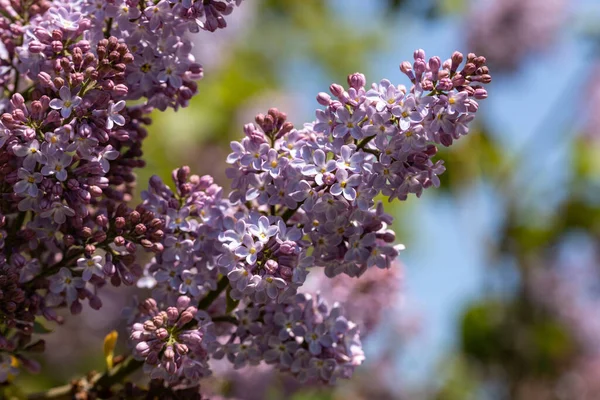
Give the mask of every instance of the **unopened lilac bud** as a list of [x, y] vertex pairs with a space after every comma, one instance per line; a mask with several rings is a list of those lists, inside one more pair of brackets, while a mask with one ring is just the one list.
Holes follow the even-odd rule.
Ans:
[[441, 65], [441, 60], [439, 57], [435, 56], [431, 58], [430, 57], [428, 64], [429, 68], [433, 73], [434, 71], [436, 72], [438, 71]]
[[149, 352], [146, 357], [145, 362], [146, 363], [150, 365], [156, 365], [158, 362], [158, 353], [153, 351], [154, 352]]
[[83, 227], [81, 230], [80, 234], [85, 238], [89, 238], [92, 236], [92, 232], [91, 228], [87, 227]]
[[475, 64], [471, 63], [467, 63], [464, 67], [461, 73], [464, 76], [468, 76], [472, 74], [476, 71], [477, 67]]
[[464, 58], [463, 54], [457, 51], [455, 51], [452, 55], [451, 59], [452, 61], [451, 71], [453, 72], [456, 71], [460, 64], [463, 62]]
[[137, 224], [134, 230], [137, 235], [141, 235], [145, 234], [145, 233], [147, 229], [145, 225], [143, 224]]
[[178, 354], [183, 355], [187, 354], [189, 350], [188, 346], [187, 346], [184, 344], [176, 342], [174, 345], [175, 349]]
[[340, 98], [344, 97], [344, 89], [341, 85], [337, 84], [331, 84], [330, 87], [330, 91], [334, 97]]
[[[55, 53], [61, 53], [63, 50], [63, 43], [60, 41], [52, 41], [51, 44], [52, 51]], [[62, 63], [61, 64], [63, 67], [63, 69], [67, 69], [64, 67], [68, 64]]]
[[486, 99], [488, 95], [487, 90], [483, 88], [479, 88], [475, 89], [473, 96], [477, 99]]
[[101, 214], [97, 216], [96, 216], [95, 220], [96, 224], [103, 228], [106, 228], [108, 225], [108, 219], [105, 215]]
[[357, 90], [358, 90], [364, 87], [366, 83], [366, 79], [364, 75], [360, 73], [353, 73], [355, 74], [348, 75], [347, 80], [349, 86]]
[[34, 40], [29, 43], [28, 48], [29, 51], [34, 54], [38, 54], [44, 51], [44, 50], [46, 46], [40, 42], [36, 40]]
[[317, 96], [317, 102], [322, 105], [324, 106], [328, 106], [331, 102], [331, 96], [324, 92], [320, 92]]
[[176, 307], [168, 307], [166, 311], [168, 320], [172, 323], [173, 323], [177, 320], [179, 316], [179, 312]]
[[152, 320], [148, 320], [143, 323], [143, 325], [145, 330], [148, 331], [153, 331], [157, 329], [157, 328], [153, 322]]
[[177, 308], [182, 309], [186, 309], [189, 305], [191, 301], [191, 299], [187, 296], [178, 296], [176, 304]]
[[420, 59], [424, 60], [426, 56], [425, 51], [422, 49], [418, 49], [414, 51], [413, 56], [414, 60], [418, 60]]
[[100, 298], [98, 296], [94, 295], [89, 298], [89, 304], [91, 308], [95, 310], [99, 310], [102, 306], [102, 302]]
[[75, 239], [72, 235], [68, 234], [63, 236], [63, 242], [66, 247], [70, 247], [71, 246], [75, 243]]
[[145, 342], [140, 342], [136, 345], [135, 349], [140, 355], [145, 356], [150, 352], [150, 348], [148, 344]]
[[94, 242], [99, 243], [101, 243], [105, 241], [107, 237], [107, 234], [103, 231], [95, 231], [93, 235], [93, 238]]
[[194, 314], [191, 313], [186, 310], [181, 315], [177, 323], [178, 326], [181, 327], [185, 325], [194, 319]]
[[126, 222], [125, 218], [121, 217], [117, 217], [115, 220], [115, 227], [118, 229], [122, 229], [126, 226]]
[[124, 246], [125, 244], [125, 239], [121, 236], [116, 236], [113, 241], [116, 246], [119, 247]]
[[154, 333], [159, 340], [163, 340], [169, 337], [169, 335], [168, 331], [164, 328], [159, 328]]

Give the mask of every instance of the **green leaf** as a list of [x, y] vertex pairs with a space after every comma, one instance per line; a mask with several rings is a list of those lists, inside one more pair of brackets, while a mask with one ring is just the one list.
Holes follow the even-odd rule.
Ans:
[[231, 297], [230, 292], [231, 290], [231, 286], [228, 286], [226, 293], [226, 313], [228, 314], [237, 308], [238, 304], [239, 304], [239, 300], [235, 300]]
[[52, 332], [52, 330], [48, 328], [39, 321], [39, 319], [36, 319], [34, 322], [33, 331], [34, 333], [41, 334], [47, 334]]

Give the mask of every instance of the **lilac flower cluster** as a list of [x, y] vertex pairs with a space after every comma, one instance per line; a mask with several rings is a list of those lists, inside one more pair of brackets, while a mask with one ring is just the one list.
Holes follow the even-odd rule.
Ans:
[[178, 381], [180, 377], [184, 376], [190, 380], [196, 380], [211, 373], [207, 366], [208, 355], [204, 343], [205, 331], [203, 327], [187, 328], [196, 317], [198, 311], [196, 307], [192, 306], [190, 297], [180, 296], [174, 305], [163, 310], [158, 310], [156, 302], [152, 299], [147, 299], [139, 306], [140, 312], [144, 319], [132, 326], [131, 339], [135, 345], [134, 350], [134, 356], [144, 360], [144, 370], [150, 373], [151, 378], [169, 381]]
[[[5, 365], [13, 354], [21, 364], [33, 371], [39, 367], [23, 353], [37, 351], [44, 346], [30, 341], [33, 331], [44, 331], [39, 318], [61, 322], [56, 310], [66, 306], [74, 315], [80, 312], [85, 300], [95, 309], [102, 307], [97, 291], [109, 282], [113, 285], [132, 285], [144, 272], [136, 262], [136, 252], [140, 247], [156, 254], [164, 251], [165, 219], [140, 205], [134, 210], [127, 207], [135, 182], [134, 169], [144, 166], [141, 149], [151, 110], [185, 106], [197, 89], [195, 81], [202, 77], [202, 68], [190, 56], [191, 44], [183, 33], [200, 29], [212, 31], [226, 26], [224, 17], [241, 1], [217, 0], [191, 1], [83, 0], [39, 1], [0, 1], [0, 35], [2, 51], [0, 66], [0, 186], [3, 194], [0, 207], [0, 364]], [[127, 100], [140, 100], [133, 106]]]
[[[275, 108], [244, 127], [245, 139], [232, 143], [227, 174], [232, 180], [232, 190], [227, 197], [211, 177], [192, 175], [186, 166], [173, 171], [174, 191], [155, 176], [142, 196], [143, 203], [134, 209], [127, 207], [135, 181], [134, 168], [144, 166], [141, 149], [151, 110], [187, 106], [204, 71], [191, 55], [192, 43], [185, 35], [201, 30], [212, 31], [226, 26], [225, 18], [242, 0], [42, 0], [32, 2], [0, 1], [0, 37], [7, 52], [0, 62], [0, 184], [3, 194], [0, 206], [0, 382], [14, 374], [13, 360], [33, 371], [40, 368], [26, 353], [44, 350], [44, 341], [33, 341], [31, 333], [45, 331], [40, 318], [61, 323], [59, 307], [79, 314], [86, 300], [94, 310], [102, 306], [97, 292], [106, 284], [152, 287], [152, 295], [130, 313], [132, 353], [151, 378], [172, 388], [192, 386], [209, 373], [209, 358], [227, 358], [236, 367], [266, 362], [303, 380], [331, 383], [348, 376], [364, 360], [357, 324], [348, 320], [337, 303], [330, 308], [321, 297], [300, 292], [311, 267], [322, 267], [328, 277], [343, 274], [356, 278], [372, 267], [389, 270], [402, 248], [389, 228], [392, 218], [374, 198], [379, 195], [404, 201], [411, 192], [419, 196], [426, 187], [438, 186], [444, 163], [433, 160], [439, 144], [448, 146], [466, 133], [491, 78], [484, 58], [470, 53], [465, 59], [459, 52], [443, 63], [438, 57], [426, 59], [423, 50], [415, 51], [414, 62], [399, 66], [413, 84], [409, 89], [384, 80], [367, 88], [363, 74], [350, 74], [347, 88], [334, 84], [316, 99], [324, 107], [316, 113], [317, 120], [297, 129]], [[148, 265], [139, 266], [136, 253], [142, 249], [154, 254]]]
[[231, 361], [235, 368], [257, 364], [262, 360], [280, 370], [289, 372], [303, 382], [310, 380], [328, 383], [333, 383], [338, 378], [349, 378], [354, 368], [362, 363], [364, 356], [361, 346], [357, 325], [345, 318], [339, 305], [330, 306], [320, 297], [302, 293], [288, 299], [280, 304], [270, 302], [264, 305], [252, 305], [237, 313], [242, 322], [231, 335], [226, 344], [221, 346], [213, 353], [213, 357], [218, 358], [225, 356]]
[[[272, 109], [244, 127], [245, 139], [231, 144], [233, 152], [227, 158], [232, 186], [228, 199], [223, 198], [222, 189], [213, 183], [212, 178], [192, 175], [186, 166], [173, 172], [174, 192], [157, 177], [152, 178], [142, 206], [166, 221], [160, 245], [162, 249], [145, 268], [139, 286], [153, 288], [153, 302], [160, 309], [172, 307], [183, 294], [201, 309], [196, 317], [215, 334], [212, 342], [205, 341], [207, 352], [214, 358], [226, 357], [236, 368], [266, 362], [301, 379], [331, 382], [340, 377], [349, 377], [352, 371], [363, 359], [357, 324], [346, 319], [337, 304], [330, 310], [321, 298], [299, 292], [311, 268], [322, 267], [329, 278], [343, 273], [358, 278], [369, 268], [390, 269], [403, 245], [394, 245], [395, 235], [388, 227], [393, 220], [374, 199], [378, 195], [405, 200], [412, 192], [419, 197], [424, 189], [439, 184], [438, 174], [444, 171], [442, 161], [432, 161], [439, 144], [448, 146], [465, 134], [478, 108], [477, 100], [488, 97], [483, 85], [491, 80], [484, 58], [469, 53], [462, 69], [463, 55], [457, 52], [444, 63], [437, 57], [426, 59], [423, 50], [414, 53], [414, 63], [402, 63], [400, 67], [414, 85], [409, 89], [383, 81], [365, 89], [365, 77], [359, 73], [348, 76], [349, 89], [334, 84], [329, 88], [335, 99], [322, 92], [317, 99], [326, 108], [317, 112], [317, 120], [297, 131], [280, 110]], [[145, 360], [150, 373], [161, 375], [164, 367], [153, 358]], [[364, 327], [367, 331], [376, 321], [365, 317]], [[133, 335], [147, 316], [141, 315]], [[179, 384], [189, 378], [180, 376]], [[391, 281], [388, 290], [395, 291]]]
[[[257, 117], [256, 124], [247, 124], [244, 129], [246, 136], [241, 142], [233, 142], [228, 162], [234, 165], [228, 171], [233, 190], [229, 197], [232, 203], [250, 204], [254, 208], [268, 211], [272, 218], [260, 228], [250, 212], [244, 223], [239, 222], [234, 230], [226, 232], [221, 239], [231, 253], [220, 262], [234, 272], [233, 279], [250, 272], [264, 270], [270, 237], [282, 243], [280, 217], [289, 227], [284, 233], [307, 239], [298, 242], [296, 252], [303, 261], [308, 247], [313, 249], [308, 263], [326, 267], [329, 276], [345, 273], [351, 276], [360, 276], [369, 266], [388, 267], [400, 248], [390, 245], [396, 237], [387, 227], [391, 222], [391, 217], [383, 212], [382, 206], [374, 207], [374, 198], [379, 194], [404, 201], [411, 192], [419, 196], [425, 188], [439, 185], [438, 175], [444, 171], [443, 161], [432, 162], [438, 144], [449, 146], [455, 140], [468, 133], [468, 126], [478, 108], [476, 100], [487, 98], [487, 91], [481, 86], [491, 80], [484, 58], [470, 53], [463, 68], [458, 70], [464, 56], [457, 52], [443, 64], [437, 56], [426, 60], [423, 50], [417, 50], [414, 64], [401, 63], [401, 70], [414, 82], [410, 90], [385, 80], [367, 90], [363, 74], [350, 74], [348, 91], [338, 84], [331, 85], [330, 90], [335, 99], [324, 93], [319, 94], [318, 101], [327, 108], [316, 112], [317, 120], [296, 131], [285, 120], [285, 115], [275, 110]], [[236, 286], [238, 290], [250, 292], [255, 274]], [[257, 265], [260, 256], [265, 260]]]
[[[29, 71], [33, 78], [59, 53], [65, 49], [65, 41], [70, 42], [81, 38], [85, 43], [95, 43], [111, 35], [119, 38], [120, 44], [131, 48], [133, 63], [126, 66], [124, 83], [126, 85], [124, 97], [129, 100], [147, 98], [147, 104], [162, 110], [171, 107], [186, 106], [198, 89], [194, 81], [203, 77], [202, 65], [196, 63], [192, 54], [192, 42], [185, 37], [187, 32], [212, 31], [226, 27], [225, 16], [231, 13], [242, 0], [186, 0], [182, 1], [166, 0], [155, 1], [145, 0], [84, 0], [75, 2], [65, 0], [53, 2], [51, 8], [41, 18], [33, 18], [25, 29], [23, 45], [16, 49], [21, 64], [19, 70]], [[57, 30], [63, 33], [63, 38], [53, 36]], [[106, 55], [112, 56], [110, 49]]]
[[148, 190], [143, 192], [144, 206], [165, 218], [164, 236], [161, 240], [162, 250], [146, 266], [143, 277], [138, 282], [138, 286], [155, 288], [152, 294], [156, 300], [165, 304], [174, 304], [181, 294], [190, 297], [196, 303], [210, 292], [216, 289], [218, 277], [217, 258], [220, 254], [217, 237], [224, 229], [224, 218], [228, 205], [222, 198], [222, 188], [215, 184], [210, 176], [190, 175], [189, 167], [183, 167], [172, 172], [177, 189], [174, 193], [157, 177], [151, 178]]

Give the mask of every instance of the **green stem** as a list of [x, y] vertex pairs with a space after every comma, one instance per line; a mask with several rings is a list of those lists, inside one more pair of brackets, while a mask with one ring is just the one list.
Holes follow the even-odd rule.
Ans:
[[93, 390], [98, 391], [107, 390], [115, 384], [119, 383], [128, 376], [136, 371], [143, 366], [143, 361], [137, 360], [130, 356], [122, 362], [110, 370], [99, 376], [99, 377], [95, 382], [93, 386]]
[[44, 278], [52, 275], [58, 272], [62, 267], [66, 267], [74, 261], [83, 254], [83, 247], [77, 251], [69, 256], [64, 258], [60, 261], [52, 266], [44, 270], [31, 281], [26, 286], [31, 286], [35, 283]]
[[111, 32], [113, 20], [114, 19], [110, 18], [107, 20], [106, 29], [104, 35], [107, 40], [111, 35]]
[[304, 199], [303, 201], [299, 203], [295, 209], [289, 209], [282, 215], [282, 219], [286, 222], [291, 218], [302, 205], [304, 203]]
[[217, 284], [217, 288], [213, 291], [210, 292], [199, 302], [198, 307], [199, 310], [206, 310], [219, 296], [227, 287], [229, 283], [228, 277], [224, 276], [220, 278]]
[[40, 400], [44, 399], [63, 400], [70, 400], [74, 397], [72, 392], [73, 388], [72, 384], [68, 384], [63, 386], [53, 388], [46, 391], [32, 394], [28, 395], [27, 398], [29, 400]]
[[357, 145], [357, 150], [364, 148], [368, 142], [369, 143], [372, 139], [374, 139], [376, 135], [375, 135], [362, 139]]
[[[139, 361], [129, 356], [122, 362], [110, 370], [102, 374], [98, 374], [91, 379], [92, 388], [88, 392], [97, 393], [109, 390], [115, 384], [120, 382], [125, 378], [136, 371], [143, 365], [143, 361]], [[69, 384], [53, 388], [46, 391], [32, 394], [27, 396], [27, 400], [41, 400], [45, 399], [62, 400], [70, 400], [74, 398], [73, 385]]]

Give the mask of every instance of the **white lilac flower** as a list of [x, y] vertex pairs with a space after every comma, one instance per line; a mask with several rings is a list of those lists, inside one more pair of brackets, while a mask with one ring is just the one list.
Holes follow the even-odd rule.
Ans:
[[107, 112], [106, 129], [112, 129], [115, 125], [119, 126], [123, 126], [125, 123], [125, 117], [119, 113], [125, 108], [126, 102], [122, 100], [115, 103], [110, 103], [108, 107]]

